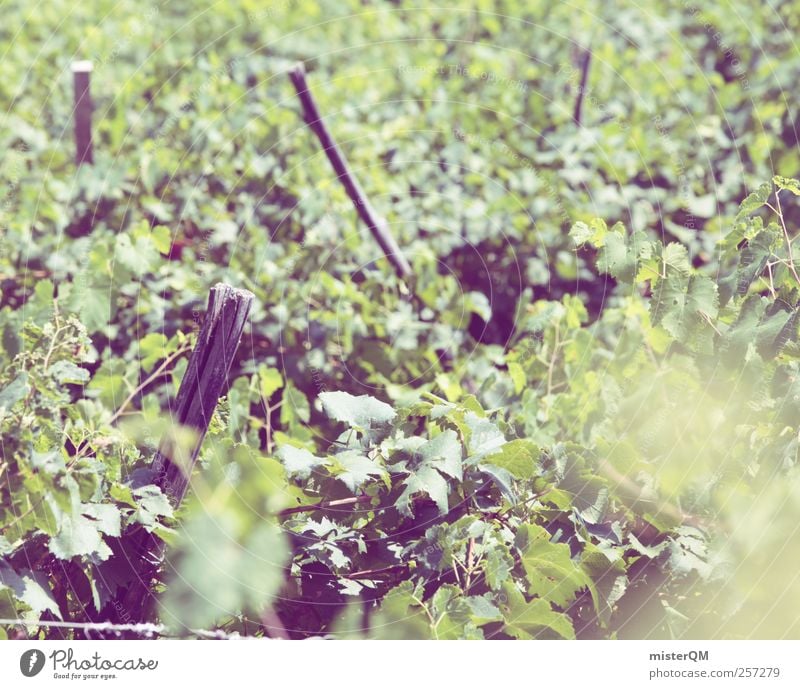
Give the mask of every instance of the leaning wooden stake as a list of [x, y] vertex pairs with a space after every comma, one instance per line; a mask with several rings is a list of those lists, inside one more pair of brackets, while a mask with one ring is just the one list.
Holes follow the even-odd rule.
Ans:
[[354, 205], [359, 215], [371, 232], [399, 276], [404, 280], [412, 276], [412, 270], [396, 241], [390, 232], [386, 220], [376, 213], [352, 172], [344, 155], [330, 133], [320, 114], [315, 101], [307, 85], [304, 66], [300, 63], [288, 72], [302, 105], [305, 120], [319, 140], [338, 178]]
[[[219, 398], [226, 386], [228, 373], [240, 340], [254, 297], [250, 292], [233, 288], [225, 284], [218, 284], [211, 290], [206, 317], [179, 388], [171, 413], [174, 426], [191, 428], [195, 433], [193, 445], [181, 461], [175, 454], [172, 434], [166, 434], [152, 462], [153, 480], [169, 498], [173, 507], [177, 508], [184, 498], [197, 457]], [[141, 528], [120, 540], [120, 552], [114, 555], [121, 560], [121, 566], [132, 570], [132, 584], [109, 604], [101, 616], [109, 621], [126, 623], [143, 621], [154, 601], [151, 592], [151, 585], [163, 560], [164, 546], [161, 540]]]
[[573, 121], [580, 127], [582, 118], [582, 106], [584, 101], [588, 80], [592, 57], [592, 53], [591, 46], [581, 51], [579, 68], [580, 66], [581, 76], [573, 114]]
[[80, 61], [72, 64], [74, 88], [74, 125], [76, 149], [75, 161], [77, 165], [88, 164], [93, 164], [92, 121], [93, 105], [91, 96], [90, 79], [93, 64], [89, 61]]

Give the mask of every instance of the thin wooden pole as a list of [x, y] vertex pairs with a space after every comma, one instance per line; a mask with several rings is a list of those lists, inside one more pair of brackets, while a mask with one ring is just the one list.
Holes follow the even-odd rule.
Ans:
[[[153, 481], [168, 497], [174, 509], [179, 507], [186, 493], [191, 475], [205, 435], [220, 396], [226, 387], [228, 373], [241, 338], [254, 297], [250, 292], [233, 288], [225, 284], [217, 284], [210, 292], [206, 317], [191, 355], [171, 412], [174, 425], [193, 429], [195, 433], [194, 443], [182, 462], [176, 457], [172, 435], [166, 433], [152, 462]], [[104, 621], [130, 623], [143, 621], [155, 600], [151, 592], [151, 585], [163, 561], [165, 544], [155, 536], [140, 527], [120, 539], [114, 555], [122, 572], [126, 570], [131, 581], [126, 590], [118, 592], [114, 600], [107, 604], [100, 616]]]
[[74, 125], [76, 149], [75, 161], [77, 165], [88, 164], [93, 164], [92, 120], [93, 104], [91, 95], [90, 80], [93, 64], [89, 61], [79, 61], [72, 64], [74, 91]]
[[305, 77], [305, 69], [302, 63], [298, 63], [288, 74], [294, 86], [302, 106], [305, 120], [319, 140], [338, 178], [352, 202], [357, 212], [375, 238], [398, 275], [405, 280], [412, 276], [412, 269], [389, 229], [386, 220], [376, 213], [351, 170], [343, 153], [333, 138], [321, 116]]
[[578, 126], [581, 126], [582, 116], [582, 106], [584, 101], [588, 80], [592, 57], [591, 46], [582, 50], [579, 61], [579, 65], [581, 72], [581, 78], [579, 83], [576, 101], [574, 106], [573, 119]]

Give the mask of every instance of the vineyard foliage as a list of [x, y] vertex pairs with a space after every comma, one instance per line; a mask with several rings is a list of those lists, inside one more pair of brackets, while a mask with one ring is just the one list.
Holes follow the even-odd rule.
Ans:
[[[0, 623], [0, 638], [80, 635], [37, 625], [38, 621], [99, 622], [136, 575], [125, 552], [126, 534], [143, 529], [166, 543], [166, 561], [149, 589], [157, 601], [147, 617], [167, 636], [191, 637], [211, 630], [246, 636], [451, 639], [614, 638], [798, 638], [800, 523], [800, 306], [798, 141], [791, 101], [784, 93], [800, 65], [794, 42], [800, 6], [717, 2], [628, 4], [479, 1], [475, 7], [418, 9], [396, 2], [99, 2], [88, 5], [58, 0], [38, 9], [10, 2], [0, 74], [0, 137], [7, 152], [0, 171], [0, 618], [31, 624]], [[209, 288], [221, 280], [254, 293], [256, 302], [183, 504], [176, 508], [154, 483], [148, 467], [160, 438], [168, 433], [177, 452], [192, 445], [191, 431], [173, 427], [168, 414], [201, 323]], [[304, 60], [310, 86], [373, 204], [384, 216], [415, 271], [408, 283], [398, 278], [357, 215], [301, 113], [286, 71]], [[70, 61], [94, 62], [95, 165], [73, 165]], [[592, 55], [584, 86], [581, 57], [587, 46]]]

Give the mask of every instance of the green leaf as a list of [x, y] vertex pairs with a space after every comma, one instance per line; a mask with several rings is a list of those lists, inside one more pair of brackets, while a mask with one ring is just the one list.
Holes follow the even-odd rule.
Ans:
[[167, 337], [161, 333], [149, 333], [139, 340], [139, 352], [140, 365], [145, 372], [149, 372], [154, 367], [157, 362], [166, 357]]
[[50, 366], [48, 373], [59, 384], [73, 384], [84, 385], [89, 381], [90, 377], [89, 371], [76, 365], [72, 362], [65, 360], [61, 360]]
[[780, 176], [773, 176], [773, 182], [778, 189], [779, 190], [787, 190], [796, 196], [800, 196], [800, 181], [793, 178], [788, 178]]
[[57, 475], [65, 471], [66, 467], [66, 463], [61, 449], [56, 449], [43, 452], [31, 451], [30, 460], [31, 467], [37, 471], [42, 471], [50, 475]]
[[491, 305], [488, 298], [483, 292], [475, 291], [470, 291], [465, 296], [465, 311], [477, 314], [483, 321], [487, 322], [491, 319], [492, 313]]
[[135, 228], [131, 235], [123, 233], [117, 235], [115, 245], [114, 260], [129, 270], [136, 276], [140, 277], [152, 270], [158, 262], [159, 256], [153, 241], [149, 235], [144, 236], [139, 228]]
[[79, 297], [76, 307], [80, 320], [86, 327], [88, 332], [95, 332], [106, 327], [111, 320], [111, 312], [112, 290], [110, 286], [104, 287], [91, 287], [75, 292]]
[[773, 252], [773, 248], [776, 241], [775, 233], [767, 229], [760, 232], [748, 240], [745, 246], [740, 251], [736, 274], [736, 293], [740, 296], [745, 296], [748, 292], [751, 285], [763, 272], [769, 259]]
[[484, 571], [487, 583], [492, 590], [498, 590], [509, 577], [513, 566], [513, 560], [507, 547], [502, 542], [494, 542], [487, 549]]
[[23, 570], [18, 574], [8, 565], [0, 560], [0, 588], [9, 588], [17, 599], [21, 601], [29, 608], [38, 615], [46, 611], [52, 613], [57, 619], [62, 620], [60, 611], [47, 583], [46, 578], [42, 572], [35, 573], [27, 569]]
[[368, 395], [354, 396], [345, 392], [337, 391], [335, 392], [324, 392], [319, 395], [326, 415], [333, 420], [346, 423], [350, 426], [365, 429], [369, 428], [374, 424], [382, 424], [390, 422], [397, 415], [391, 406]]
[[463, 599], [470, 610], [472, 621], [477, 625], [481, 625], [496, 621], [500, 621], [504, 619], [503, 615], [499, 608], [485, 596], [469, 596]]
[[411, 500], [413, 496], [420, 494], [427, 494], [436, 504], [441, 515], [448, 513], [448, 504], [449, 488], [447, 482], [437, 470], [429, 466], [421, 466], [410, 476], [403, 481], [404, 489], [395, 504], [398, 510], [404, 515], [413, 516], [413, 512], [411, 508]]
[[120, 517], [118, 508], [112, 505], [90, 503], [77, 505], [70, 513], [62, 513], [58, 533], [49, 540], [48, 548], [56, 557], [66, 560], [78, 556], [93, 556], [101, 560], [107, 559], [111, 554], [111, 550], [103, 539], [102, 534], [119, 537], [120, 533]]
[[536, 474], [537, 466], [536, 460], [539, 455], [539, 448], [532, 441], [525, 439], [519, 439], [506, 443], [498, 452], [488, 455], [483, 459], [483, 463], [501, 467], [518, 479], [530, 479]]
[[383, 639], [431, 639], [431, 631], [428, 619], [420, 605], [423, 595], [420, 587], [415, 588], [411, 581], [405, 581], [388, 591], [381, 602], [378, 610], [375, 614], [373, 622], [374, 638]]
[[283, 392], [283, 398], [281, 406], [281, 423], [288, 426], [298, 420], [303, 423], [308, 423], [310, 419], [310, 406], [305, 394], [295, 387], [291, 381], [287, 381], [286, 385]]
[[509, 635], [519, 639], [550, 638], [575, 639], [575, 632], [571, 622], [567, 615], [554, 611], [548, 602], [539, 597], [527, 602], [522, 594], [514, 588], [513, 584], [507, 584], [504, 588], [505, 597], [507, 601], [503, 611], [506, 622], [505, 630]]
[[303, 448], [298, 448], [291, 445], [283, 445], [278, 450], [276, 454], [283, 464], [288, 474], [293, 475], [301, 479], [308, 479], [315, 469], [329, 465], [330, 461], [325, 458], [317, 457], [309, 451]]
[[386, 473], [385, 469], [376, 461], [356, 451], [348, 451], [337, 454], [333, 458], [340, 468], [340, 471], [335, 476], [345, 484], [350, 491], [354, 493], [371, 477], [383, 477]]
[[132, 496], [136, 502], [136, 511], [132, 520], [141, 524], [148, 530], [152, 530], [159, 526], [159, 518], [171, 518], [173, 514], [173, 509], [167, 497], [157, 485], [145, 485], [132, 490]]
[[664, 246], [661, 256], [663, 266], [664, 274], [668, 276], [676, 274], [688, 276], [691, 270], [691, 265], [687, 249], [684, 245], [674, 242], [672, 242]]
[[284, 382], [283, 377], [278, 369], [267, 367], [261, 364], [258, 369], [259, 389], [261, 395], [265, 400], [269, 400], [273, 393], [284, 386]]
[[577, 592], [588, 585], [587, 578], [578, 564], [572, 561], [569, 546], [565, 544], [552, 543], [548, 532], [540, 526], [526, 523], [519, 528], [515, 542], [521, 553], [521, 558], [528, 582], [528, 593], [547, 600], [560, 607], [565, 607], [574, 599]]
[[651, 322], [655, 325], [660, 325], [675, 339], [689, 344], [699, 335], [699, 331], [707, 331], [718, 313], [719, 300], [716, 284], [708, 277], [697, 275], [690, 276], [674, 275], [659, 282], [651, 301]]
[[162, 254], [168, 254], [171, 247], [171, 232], [170, 228], [162, 225], [153, 227], [151, 237], [154, 245], [157, 251]]
[[9, 410], [18, 402], [25, 398], [29, 391], [28, 382], [28, 376], [26, 372], [22, 372], [15, 377], [13, 381], [0, 391], [0, 410]]
[[765, 205], [772, 191], [772, 185], [768, 183], [764, 183], [757, 190], [746, 197], [744, 201], [740, 205], [736, 218], [737, 220], [746, 216]]
[[589, 589], [592, 596], [596, 612], [602, 624], [608, 625], [615, 605], [622, 597], [627, 589], [628, 581], [624, 560], [620, 557], [603, 551], [588, 543], [581, 556], [581, 564], [588, 576]]
[[262, 521], [246, 533], [241, 533], [236, 515], [220, 510], [198, 512], [185, 526], [181, 540], [170, 559], [175, 575], [170, 580], [161, 601], [161, 618], [168, 623], [189, 627], [209, 628], [227, 617], [236, 616], [245, 611], [258, 615], [277, 592], [283, 580], [283, 569], [288, 553], [286, 539], [278, 527], [270, 521]]
[[437, 468], [443, 473], [458, 480], [462, 480], [463, 475], [462, 458], [462, 447], [457, 435], [454, 431], [447, 429], [434, 438], [420, 446], [417, 451], [424, 464]]
[[519, 394], [524, 390], [526, 383], [526, 376], [523, 368], [518, 362], [508, 362], [508, 371], [514, 385], [515, 394]]
[[644, 234], [640, 232], [633, 232], [629, 234], [621, 223], [616, 223], [605, 236], [601, 245], [597, 260], [597, 268], [602, 273], [606, 273], [621, 281], [632, 281], [636, 275], [640, 251], [647, 245]]
[[589, 243], [596, 248], [603, 246], [608, 230], [606, 222], [600, 218], [596, 218], [591, 221], [589, 225], [581, 221], [574, 223], [570, 230], [570, 236], [578, 247], [587, 243]]
[[468, 462], [473, 463], [496, 451], [506, 443], [504, 435], [497, 425], [488, 419], [480, 417], [471, 412], [465, 415], [464, 419], [469, 432], [468, 446], [469, 454]]

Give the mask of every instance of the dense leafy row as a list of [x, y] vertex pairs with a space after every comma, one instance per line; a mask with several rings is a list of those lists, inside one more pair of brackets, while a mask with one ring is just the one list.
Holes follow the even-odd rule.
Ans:
[[[449, 638], [707, 634], [746, 635], [761, 595], [794, 597], [795, 588], [752, 588], [765, 562], [788, 544], [768, 534], [792, 513], [797, 452], [797, 291], [790, 232], [781, 213], [781, 194], [797, 194], [797, 181], [778, 178], [747, 198], [725, 243], [731, 267], [715, 279], [693, 269], [682, 245], [656, 242], [599, 221], [573, 226], [572, 239], [597, 251], [597, 267], [632, 286], [592, 324], [578, 299], [532, 303], [521, 317], [517, 343], [495, 357], [494, 374], [468, 394], [451, 374], [438, 377], [442, 396], [417, 387], [397, 409], [368, 395], [323, 391], [311, 402], [276, 370], [264, 368], [234, 385], [204, 453], [205, 463], [173, 557], [178, 573], [163, 596], [161, 616], [192, 628], [221, 623], [244, 632], [245, 618], [268, 606], [261, 625], [271, 633], [333, 634]], [[79, 322], [52, 305], [51, 287], [42, 282], [18, 341], [9, 335], [3, 344], [11, 357], [0, 384], [5, 462], [2, 580], [12, 594], [10, 611], [72, 619], [99, 611], [125, 582], [108, 542], [136, 523], [170, 539], [172, 514], [164, 495], [136, 477], [144, 459], [130, 437], [109, 428], [114, 419], [103, 405], [104, 378], [79, 365], [92, 360], [92, 346]], [[282, 431], [272, 430], [273, 458], [230, 438], [234, 407], [249, 394], [268, 400], [280, 395]], [[148, 353], [152, 338], [143, 338], [139, 360], [146, 374], [168, 351], [185, 352], [180, 335]], [[775, 611], [761, 633], [793, 633], [795, 623], [788, 606], [785, 620]], [[519, 402], [490, 410], [480, 403], [500, 384]], [[778, 215], [768, 224], [756, 213], [766, 205]], [[88, 392], [72, 405], [76, 385]]]

